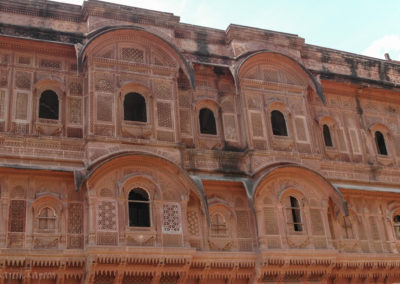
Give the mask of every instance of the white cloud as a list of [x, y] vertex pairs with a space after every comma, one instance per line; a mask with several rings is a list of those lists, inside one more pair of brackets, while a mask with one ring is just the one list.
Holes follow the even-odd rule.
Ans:
[[391, 59], [396, 60], [400, 60], [400, 36], [396, 35], [387, 35], [383, 37], [372, 42], [370, 46], [365, 49], [362, 54], [365, 55], [383, 59], [385, 53], [389, 53]]

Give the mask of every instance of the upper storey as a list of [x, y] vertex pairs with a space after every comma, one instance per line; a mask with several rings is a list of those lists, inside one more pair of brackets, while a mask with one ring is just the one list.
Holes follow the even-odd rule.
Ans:
[[0, 3], [1, 34], [5, 35], [70, 44], [84, 44], [99, 32], [107, 27], [129, 25], [140, 27], [163, 38], [177, 47], [179, 51], [192, 62], [218, 63], [231, 66], [241, 57], [253, 52], [263, 50], [274, 51], [285, 54], [295, 59], [309, 70], [318, 73], [323, 78], [342, 80], [348, 79], [357, 84], [364, 80], [368, 85], [375, 84], [396, 87], [400, 84], [400, 70], [397, 62], [381, 60], [325, 48], [305, 44], [304, 39], [296, 35], [235, 25], [230, 25], [225, 31], [180, 23], [180, 18], [170, 13], [153, 11], [94, 0], [85, 1], [82, 6], [42, 0], [35, 1], [18, 0]]

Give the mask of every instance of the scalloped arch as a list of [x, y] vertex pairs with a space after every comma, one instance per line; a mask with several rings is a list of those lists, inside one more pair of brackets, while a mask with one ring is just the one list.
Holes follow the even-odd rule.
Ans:
[[333, 186], [322, 176], [318, 173], [313, 170], [307, 168], [296, 164], [287, 164], [285, 165], [281, 165], [273, 166], [267, 169], [261, 174], [259, 176], [257, 180], [255, 181], [252, 194], [252, 199], [254, 200], [258, 193], [262, 191], [265, 185], [277, 178], [282, 176], [289, 177], [289, 179], [295, 181], [296, 179], [301, 180], [307, 180], [307, 183], [313, 183], [319, 190], [323, 190], [328, 201], [329, 198], [339, 207], [345, 216], [348, 212], [347, 204], [343, 196], [340, 191]]
[[79, 49], [77, 58], [78, 72], [81, 72], [82, 66], [83, 61], [86, 56], [88, 52], [91, 48], [104, 43], [104, 38], [111, 33], [127, 31], [125, 32], [132, 32], [147, 38], [151, 41], [153, 41], [158, 44], [156, 45], [159, 49], [161, 47], [163, 48], [176, 59], [179, 65], [188, 78], [191, 83], [192, 88], [195, 89], [194, 71], [192, 67], [183, 56], [180, 52], [177, 47], [170, 42], [164, 38], [149, 31], [144, 28], [135, 26], [127, 25], [123, 25], [119, 26], [112, 26], [114, 27], [107, 26], [100, 29], [90, 34], [89, 35], [89, 40]]
[[236, 65], [234, 77], [237, 86], [239, 86], [240, 78], [251, 66], [262, 63], [269, 64], [273, 68], [277, 70], [281, 68], [294, 78], [300, 81], [304, 81], [316, 93], [325, 105], [325, 98], [322, 87], [321, 85], [311, 73], [310, 71], [306, 69], [303, 65], [296, 60], [289, 56], [284, 54], [272, 51], [266, 50], [260, 50], [251, 53], [242, 55], [238, 59], [238, 64]]

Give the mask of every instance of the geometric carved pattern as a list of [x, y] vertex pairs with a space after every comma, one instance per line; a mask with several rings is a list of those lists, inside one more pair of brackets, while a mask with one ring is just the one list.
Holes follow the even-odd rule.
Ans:
[[166, 233], [180, 233], [181, 231], [180, 212], [180, 208], [179, 204], [175, 203], [164, 203], [163, 206], [163, 232]]
[[123, 279], [122, 284], [151, 284], [152, 279], [151, 276], [131, 276], [126, 275]]
[[9, 215], [9, 232], [24, 232], [25, 230], [25, 212], [26, 204], [24, 200], [11, 200], [10, 204]]
[[73, 234], [82, 234], [83, 232], [83, 208], [82, 204], [78, 203], [71, 203], [69, 204], [68, 213], [68, 233]]
[[50, 249], [57, 248], [58, 246], [59, 239], [58, 238], [54, 238], [44, 237], [42, 238], [34, 238], [33, 243], [33, 247], [36, 249]]
[[70, 98], [69, 101], [69, 117], [68, 121], [71, 123], [76, 124], [81, 124], [82, 120], [82, 113], [81, 106], [82, 100], [79, 98]]
[[122, 59], [124, 60], [142, 63], [144, 62], [144, 51], [139, 49], [133, 48], [122, 48]]
[[163, 127], [172, 128], [172, 123], [171, 108], [171, 104], [169, 103], [158, 102], [157, 105], [158, 122], [158, 126]]
[[169, 81], [163, 80], [153, 80], [153, 93], [157, 95], [155, 96], [158, 98], [168, 99], [171, 99], [171, 85]]
[[247, 98], [248, 108], [251, 109], [255, 110], [259, 110], [261, 105], [261, 101], [260, 96], [256, 95], [248, 95]]
[[10, 248], [20, 248], [24, 246], [24, 239], [25, 241], [24, 234], [22, 233], [8, 233], [7, 239], [8, 238], [7, 242], [7, 246]]
[[70, 84], [69, 91], [70, 89], [70, 94], [73, 95], [82, 95], [82, 91], [83, 91], [81, 83], [77, 82], [71, 82]]
[[95, 85], [95, 89], [96, 91], [107, 92], [113, 92], [113, 80], [112, 75], [104, 74], [97, 74], [96, 77]]
[[265, 234], [268, 235], [277, 235], [279, 234], [278, 227], [276, 220], [274, 209], [273, 207], [264, 207], [264, 224]]
[[318, 209], [310, 209], [311, 222], [312, 226], [312, 231], [313, 235], [324, 235], [324, 228], [322, 219], [321, 215], [321, 211]]
[[30, 89], [31, 87], [31, 73], [25, 72], [16, 72], [16, 76], [15, 74], [16, 79], [16, 83], [15, 83], [17, 88], [24, 89]]
[[106, 121], [111, 122], [112, 120], [112, 111], [113, 101], [113, 97], [109, 96], [97, 96], [97, 120], [102, 121]]
[[238, 237], [241, 238], [246, 238], [250, 237], [250, 232], [249, 221], [248, 212], [246, 211], [236, 211], [237, 221], [237, 227]]
[[179, 276], [173, 276], [163, 275], [160, 279], [160, 284], [177, 284], [179, 280]]
[[102, 201], [98, 203], [97, 218], [97, 226], [98, 230], [105, 231], [116, 231], [117, 229], [117, 218], [116, 207], [116, 203], [112, 201]]
[[40, 67], [55, 69], [60, 69], [61, 67], [61, 62], [56, 60], [41, 59], [40, 62]]
[[198, 218], [197, 213], [196, 211], [188, 211], [187, 217], [188, 227], [189, 234], [195, 236], [199, 236], [199, 222]]
[[187, 134], [190, 135], [192, 131], [191, 126], [191, 117], [190, 110], [182, 109], [184, 110], [180, 110], [180, 123], [181, 133]]
[[23, 120], [27, 120], [28, 99], [28, 94], [26, 93], [17, 93], [16, 100], [16, 111], [15, 118], [18, 119]]
[[180, 92], [179, 97], [179, 106], [181, 107], [185, 107], [190, 108], [191, 104], [190, 93], [188, 92]]
[[67, 248], [70, 249], [78, 249], [83, 248], [83, 236], [76, 236], [70, 235], [72, 236], [68, 236], [68, 243]]
[[0, 69], [0, 87], [7, 87], [8, 83], [8, 70]]
[[107, 274], [97, 274], [94, 278], [94, 282], [92, 283], [101, 284], [114, 284], [114, 279], [115, 277], [111, 275]]
[[251, 113], [251, 121], [253, 133], [253, 136], [259, 137], [263, 137], [263, 126], [262, 122], [261, 115], [260, 113]]
[[29, 57], [23, 56], [19, 56], [18, 59], [18, 64], [26, 65], [30, 65], [31, 63], [31, 58]]
[[100, 245], [117, 245], [117, 241], [118, 233], [110, 232], [98, 232], [97, 235], [97, 244]]

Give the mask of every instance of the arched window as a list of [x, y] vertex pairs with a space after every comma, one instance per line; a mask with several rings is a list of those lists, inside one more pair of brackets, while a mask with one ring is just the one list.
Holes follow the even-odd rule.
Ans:
[[324, 124], [323, 127], [323, 134], [324, 138], [325, 146], [329, 147], [333, 147], [333, 146], [330, 130], [328, 125]]
[[396, 240], [400, 240], [400, 215], [395, 215], [393, 218], [393, 224], [396, 238], [398, 239]]
[[208, 134], [215, 135], [217, 134], [216, 123], [215, 119], [214, 114], [210, 109], [206, 108], [202, 108], [199, 113], [200, 131], [203, 134]]
[[273, 133], [273, 135], [282, 136], [288, 136], [288, 134], [285, 120], [284, 116], [281, 112], [277, 110], [273, 110], [271, 113], [271, 121]]
[[129, 222], [129, 226], [134, 227], [150, 227], [150, 202], [148, 193], [144, 189], [140, 188], [136, 188], [131, 190], [128, 197]]
[[56, 229], [56, 216], [54, 210], [48, 207], [44, 207], [40, 212], [38, 217], [39, 225], [39, 229], [44, 230], [52, 230]]
[[375, 138], [378, 154], [383, 155], [388, 155], [386, 146], [385, 141], [384, 135], [379, 131], [376, 131], [375, 134]]
[[146, 102], [143, 96], [137, 93], [129, 93], [125, 95], [124, 102], [124, 120], [128, 121], [147, 122]]
[[41, 94], [39, 102], [39, 118], [50, 119], [58, 120], [59, 118], [59, 102], [58, 97], [56, 93], [50, 90], [46, 90]]
[[287, 212], [286, 211], [287, 217], [287, 221], [289, 232], [302, 232], [303, 230], [303, 226], [301, 218], [300, 206], [298, 200], [294, 197], [289, 195], [289, 199], [287, 201], [288, 203], [286, 208]]
[[221, 214], [217, 213], [211, 217], [211, 235], [214, 236], [226, 236], [228, 232], [227, 231], [227, 226], [225, 218]]

